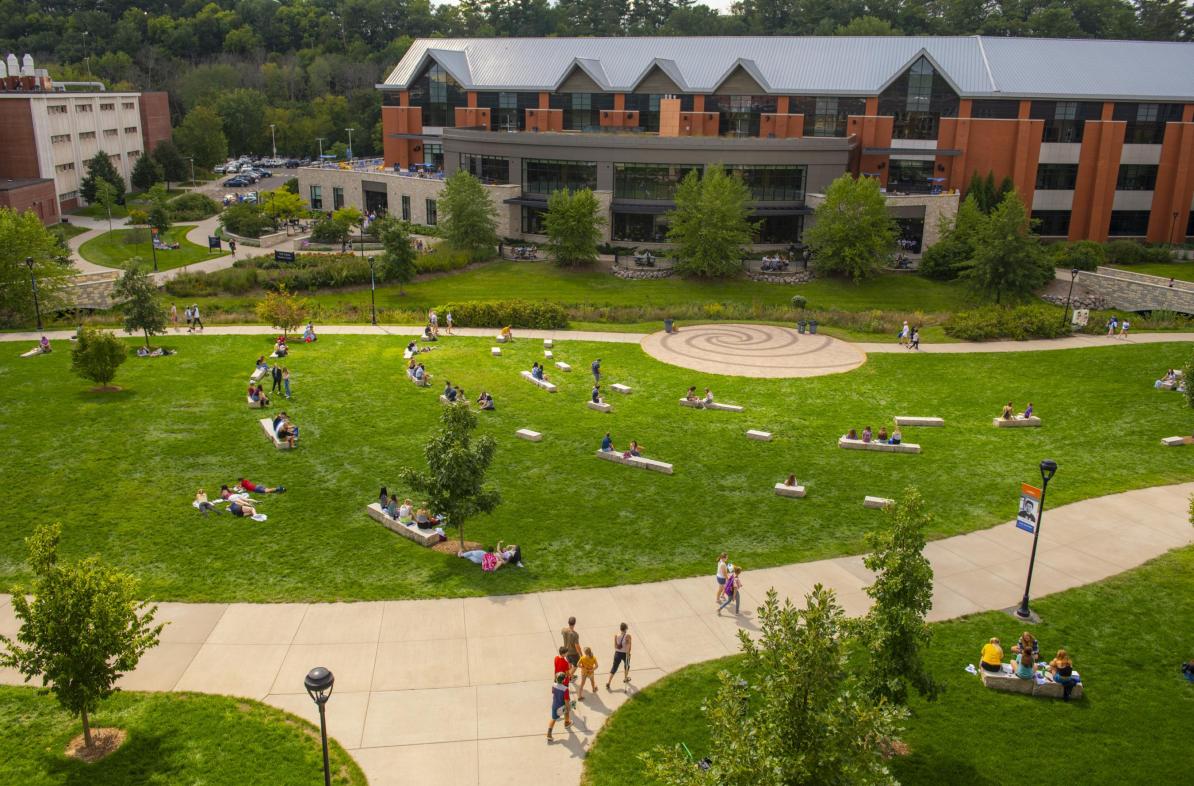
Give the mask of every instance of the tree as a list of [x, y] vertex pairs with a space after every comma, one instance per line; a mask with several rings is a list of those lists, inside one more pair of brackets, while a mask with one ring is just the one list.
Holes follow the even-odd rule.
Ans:
[[71, 363], [72, 369], [76, 374], [97, 384], [101, 390], [107, 390], [118, 368], [127, 358], [127, 350], [124, 344], [109, 333], [88, 328], [81, 331], [72, 351]]
[[[1194, 354], [1193, 352], [1183, 367], [1182, 386], [1183, 394], [1188, 406], [1194, 409], [1194, 386], [1191, 382], [1194, 378]], [[1192, 511], [1194, 511], [1194, 497], [1192, 497]]]
[[[35, 313], [32, 278], [36, 278], [38, 300], [42, 311], [51, 311], [67, 305], [64, 288], [70, 271], [69, 256], [64, 257], [58, 238], [45, 227], [38, 216], [32, 211], [18, 213], [6, 207], [0, 207], [0, 324], [13, 326], [32, 323]], [[26, 264], [27, 259], [33, 259], [33, 270]]]
[[886, 510], [887, 528], [867, 534], [867, 542], [870, 552], [864, 559], [865, 566], [876, 574], [875, 581], [865, 591], [875, 601], [864, 621], [864, 630], [870, 656], [864, 684], [873, 698], [901, 705], [907, 704], [907, 688], [909, 683], [921, 694], [935, 699], [937, 688], [924, 662], [923, 652], [931, 640], [932, 630], [924, 619], [932, 606], [933, 570], [923, 551], [926, 543], [925, 531], [931, 521], [922, 496], [916, 488], [909, 487], [897, 505]]
[[1029, 216], [1017, 192], [1011, 191], [987, 217], [977, 235], [972, 263], [960, 275], [978, 293], [991, 298], [999, 305], [1006, 297], [1014, 299], [1022, 298], [1043, 286], [1053, 277], [1054, 273], [1036, 235], [1031, 232]]
[[894, 27], [890, 21], [872, 15], [865, 15], [852, 18], [848, 23], [839, 26], [834, 30], [834, 34], [840, 36], [891, 36], [900, 35], [900, 31]]
[[409, 224], [390, 217], [385, 217], [374, 222], [375, 229], [383, 247], [383, 253], [374, 259], [380, 274], [379, 278], [384, 281], [397, 281], [400, 286], [400, 295], [404, 295], [404, 284], [413, 280], [417, 272], [417, 253], [410, 239], [410, 229]]
[[206, 106], [197, 106], [186, 115], [182, 122], [174, 131], [174, 138], [181, 151], [187, 155], [193, 156], [197, 165], [209, 169], [223, 162], [228, 157], [228, 142], [223, 130], [223, 120], [215, 110]]
[[152, 624], [158, 607], [136, 601], [137, 583], [133, 577], [106, 567], [94, 556], [67, 565], [59, 562], [58, 548], [61, 537], [61, 524], [39, 525], [26, 540], [30, 565], [35, 577], [28, 600], [24, 591], [14, 592], [11, 601], [14, 613], [21, 624], [16, 640], [0, 635], [5, 650], [0, 656], [0, 666], [17, 669], [27, 681], [39, 676], [64, 709], [81, 718], [86, 748], [92, 746], [89, 715], [97, 709], [99, 701], [113, 694], [118, 677], [134, 668], [144, 653], [158, 643], [163, 624]]
[[167, 139], [158, 142], [152, 153], [153, 159], [161, 168], [168, 190], [171, 182], [180, 182], [188, 178], [190, 173], [189, 161], [184, 157], [179, 149], [171, 140]]
[[105, 209], [109, 227], [109, 232], [112, 232], [112, 217], [111, 213], [113, 208], [117, 202], [117, 193], [114, 187], [106, 180], [101, 178], [97, 180], [94, 188], [93, 203]]
[[549, 250], [556, 264], [560, 266], [580, 266], [594, 264], [598, 258], [598, 245], [601, 240], [601, 228], [606, 222], [600, 211], [600, 204], [589, 188], [572, 191], [562, 189], [551, 193], [548, 200], [548, 208], [544, 221]]
[[447, 242], [456, 249], [467, 252], [475, 262], [492, 256], [497, 244], [496, 225], [497, 211], [480, 181], [465, 169], [459, 169], [446, 180], [437, 203], [441, 229]]
[[80, 184], [80, 195], [89, 203], [95, 202], [97, 183], [102, 180], [111, 184], [115, 194], [115, 203], [122, 204], [125, 192], [125, 181], [116, 169], [107, 153], [100, 151], [85, 163], [86, 173]]
[[1055, 267], [1065, 269], [1076, 269], [1086, 271], [1093, 271], [1106, 263], [1106, 253], [1103, 244], [1089, 240], [1056, 243], [1049, 247], [1050, 256]]
[[164, 178], [162, 169], [151, 156], [143, 155], [137, 159], [130, 177], [133, 187], [145, 191]]
[[834, 180], [826, 191], [825, 200], [815, 208], [814, 224], [807, 232], [808, 243], [814, 253], [813, 266], [818, 273], [850, 276], [855, 282], [877, 274], [896, 248], [897, 226], [889, 214], [877, 178], [856, 177], [846, 172]]
[[729, 175], [719, 163], [708, 166], [702, 178], [694, 169], [686, 175], [676, 189], [674, 210], [667, 214], [669, 223], [668, 240], [675, 245], [676, 270], [684, 274], [705, 277], [727, 277], [739, 272], [745, 248], [751, 241], [753, 228], [748, 219], [751, 194], [740, 178]]
[[265, 297], [256, 303], [256, 313], [258, 318], [270, 325], [282, 330], [284, 336], [307, 321], [309, 309], [308, 301], [287, 291], [284, 283], [279, 283], [277, 291], [268, 292]]
[[158, 230], [159, 236], [164, 236], [165, 232], [170, 228], [171, 224], [168, 209], [162, 205], [155, 205], [150, 210], [147, 217], [147, 222], [149, 226]]
[[304, 215], [307, 206], [299, 195], [283, 187], [263, 193], [263, 211], [270, 219], [276, 227]]
[[978, 235], [987, 218], [979, 208], [976, 194], [970, 193], [961, 203], [953, 219], [943, 215], [939, 222], [940, 240], [924, 251], [920, 263], [920, 274], [933, 279], [947, 281], [956, 279], [962, 270], [968, 266], [973, 258]]
[[491, 512], [500, 502], [500, 494], [495, 490], [485, 486], [485, 475], [496, 452], [496, 443], [490, 435], [472, 439], [471, 432], [476, 428], [477, 418], [465, 402], [445, 407], [441, 416], [441, 429], [425, 446], [425, 456], [429, 471], [420, 472], [408, 467], [401, 471], [401, 478], [416, 491], [425, 494], [433, 512], [447, 514], [448, 523], [457, 527], [461, 546], [464, 547], [464, 526], [467, 520], [483, 513]]
[[167, 312], [161, 301], [158, 289], [150, 276], [137, 264], [140, 260], [134, 260], [113, 286], [113, 296], [120, 301], [124, 319], [124, 329], [126, 333], [143, 332], [147, 349], [151, 336], [165, 334], [167, 326]]
[[744, 658], [741, 674], [720, 673], [718, 693], [703, 708], [710, 728], [710, 769], [696, 767], [680, 747], [657, 749], [639, 756], [655, 781], [673, 786], [721, 786], [725, 784], [749, 784], [753, 786], [779, 786], [895, 783], [884, 764], [884, 754], [906, 710], [873, 700], [862, 690], [848, 663], [849, 645], [857, 643], [832, 591], [817, 583], [801, 611], [787, 601], [781, 606], [774, 588], [768, 591], [764, 606], [759, 609], [760, 634], [757, 643], [738, 631]]

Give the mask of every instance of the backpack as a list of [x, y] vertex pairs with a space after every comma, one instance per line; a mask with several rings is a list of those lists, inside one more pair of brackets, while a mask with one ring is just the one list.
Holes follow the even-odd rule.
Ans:
[[735, 576], [732, 574], [727, 577], [725, 584], [724, 593], [726, 597], [732, 597], [735, 591], [736, 583]]
[[497, 571], [498, 563], [498, 559], [495, 554], [487, 552], [483, 556], [481, 566], [484, 572], [489, 572]]

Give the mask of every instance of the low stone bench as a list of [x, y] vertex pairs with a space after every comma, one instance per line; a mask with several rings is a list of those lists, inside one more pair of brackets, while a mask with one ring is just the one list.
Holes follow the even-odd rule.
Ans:
[[891, 499], [868, 495], [864, 497], [864, 507], [874, 509], [883, 509], [889, 507], [894, 504], [894, 500]]
[[557, 387], [556, 385], [545, 380], [536, 379], [530, 372], [525, 370], [519, 373], [522, 378], [551, 393], [557, 392]]
[[715, 402], [706, 404], [702, 399], [693, 399], [681, 398], [679, 402], [681, 406], [700, 409], [734, 412], [744, 412], [744, 407], [738, 405], [724, 404]]
[[251, 397], [247, 396], [246, 398], [247, 404], [249, 408], [256, 408], [261, 409], [263, 407], [260, 401], [254, 401]]
[[273, 423], [271, 418], [264, 418], [259, 421], [264, 430], [277, 449], [284, 450], [291, 449], [287, 441], [279, 438], [276, 434], [273, 427]]
[[1008, 419], [1000, 417], [993, 418], [993, 426], [1000, 428], [1041, 427], [1042, 423], [1040, 418], [1036, 416], [1031, 416], [1027, 418], [1018, 415], [1012, 418]]
[[790, 486], [782, 482], [775, 484], [774, 489], [775, 494], [779, 496], [795, 498], [803, 498], [806, 492], [805, 487], [800, 485]]
[[597, 450], [596, 455], [600, 458], [617, 463], [659, 472], [669, 475], [673, 474], [673, 465], [644, 457], [624, 456], [621, 452]]
[[500, 347], [491, 347], [491, 356], [501, 356], [502, 352]]
[[439, 400], [441, 404], [451, 404], [456, 403], [449, 398], [445, 395], [441, 394], [439, 396]]
[[553, 348], [554, 344], [553, 339], [547, 338], [549, 339], [544, 339], [543, 343], [545, 349], [549, 349]]
[[421, 381], [417, 379], [412, 375], [408, 374], [408, 379], [414, 384], [418, 387], [429, 387], [429, 383], [425, 376], [423, 380]]
[[935, 417], [895, 416], [895, 423], [900, 426], [940, 427], [944, 426], [944, 418]]
[[545, 359], [553, 359], [554, 356], [552, 351], [550, 350], [545, 350], [544, 353]]
[[772, 433], [764, 431], [751, 429], [746, 431], [746, 437], [751, 440], [764, 441], [768, 442], [772, 440]]
[[632, 388], [623, 384], [615, 383], [610, 386], [613, 391], [622, 394], [626, 395], [632, 393]]
[[909, 443], [891, 444], [877, 441], [865, 442], [861, 440], [851, 440], [843, 437], [838, 440], [839, 447], [846, 449], [867, 450], [884, 452], [907, 453], [921, 453], [921, 448], [919, 444]]
[[516, 431], [516, 436], [527, 441], [538, 442], [542, 441], [542, 434], [539, 432], [524, 428]]
[[425, 547], [430, 547], [441, 541], [441, 537], [433, 530], [422, 530], [413, 524], [405, 524], [390, 517], [383, 511], [379, 503], [368, 504], [367, 511], [369, 516], [380, 523], [388, 529]]
[[[1034, 678], [1026, 679], [1018, 677], [1011, 671], [991, 672], [980, 669], [980, 673], [983, 685], [988, 688], [994, 690], [1029, 695], [1040, 697], [1060, 699], [1064, 697], [1064, 686], [1049, 679], [1039, 685]], [[1080, 699], [1083, 694], [1082, 683], [1074, 685], [1071, 694], [1071, 699]]]
[[250, 382], [258, 382], [263, 379], [269, 369], [265, 368], [257, 368], [251, 375]]
[[496, 335], [495, 340], [499, 343], [506, 343], [509, 339], [504, 335], [500, 333]]
[[556, 368], [562, 371], [567, 372], [571, 372], [572, 369], [570, 365], [561, 361], [555, 363]]
[[1172, 436], [1160, 439], [1163, 445], [1173, 447], [1194, 444], [1194, 437]]
[[605, 403], [601, 403], [590, 401], [587, 404], [588, 408], [601, 412], [608, 413], [612, 413], [612, 405]]

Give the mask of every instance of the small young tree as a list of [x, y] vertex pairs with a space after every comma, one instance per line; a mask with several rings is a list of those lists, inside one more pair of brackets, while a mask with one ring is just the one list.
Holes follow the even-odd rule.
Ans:
[[877, 179], [868, 177], [856, 177], [847, 172], [833, 181], [827, 189], [824, 202], [815, 208], [815, 222], [806, 233], [808, 242], [814, 253], [813, 266], [819, 274], [850, 276], [855, 282], [877, 274], [895, 250], [899, 230], [886, 208], [885, 199]]
[[753, 228], [748, 219], [751, 194], [740, 178], [728, 174], [719, 163], [708, 166], [702, 178], [695, 170], [689, 172], [677, 187], [674, 199], [676, 208], [667, 215], [669, 223], [668, 240], [675, 244], [676, 270], [687, 275], [715, 278], [732, 276], [740, 270], [745, 248], [751, 241]]
[[167, 313], [157, 288], [150, 276], [134, 261], [117, 281], [113, 288], [113, 296], [120, 301], [124, 317], [124, 329], [126, 333], [143, 332], [147, 349], [151, 336], [165, 334], [167, 326]]
[[110, 233], [112, 230], [112, 209], [116, 205], [117, 195], [115, 188], [105, 179], [99, 178], [94, 187], [92, 202], [100, 206], [105, 209]]
[[497, 211], [480, 181], [465, 169], [459, 169], [447, 179], [437, 203], [440, 227], [447, 242], [456, 249], [467, 252], [475, 262], [491, 257], [494, 253], [497, 243], [496, 227]]
[[147, 216], [147, 222], [149, 226], [158, 230], [158, 235], [163, 238], [167, 230], [171, 227], [171, 223], [168, 209], [162, 205], [155, 205], [150, 210]]
[[956, 216], [951, 220], [943, 215], [940, 220], [940, 241], [925, 249], [920, 262], [921, 275], [938, 280], [954, 280], [972, 262], [979, 233], [988, 218], [979, 208], [977, 198], [969, 194], [960, 204]]
[[442, 429], [424, 446], [428, 472], [420, 472], [409, 467], [402, 470], [401, 478], [414, 489], [425, 494], [433, 512], [447, 514], [449, 524], [457, 527], [460, 545], [464, 547], [464, 525], [468, 519], [493, 510], [500, 502], [499, 492], [485, 486], [485, 475], [496, 452], [496, 441], [488, 435], [472, 440], [472, 432], [478, 423], [476, 417], [467, 404], [458, 404], [444, 408], [441, 418]]
[[81, 331], [78, 339], [72, 348], [71, 369], [80, 376], [96, 383], [101, 390], [108, 389], [117, 369], [127, 358], [128, 353], [124, 344], [109, 333], [88, 328]]
[[907, 704], [907, 690], [909, 683], [922, 695], [935, 698], [938, 689], [924, 662], [923, 652], [931, 640], [932, 630], [924, 619], [932, 606], [933, 570], [923, 551], [926, 543], [925, 531], [931, 520], [922, 497], [917, 488], [909, 487], [896, 506], [887, 509], [885, 529], [867, 534], [867, 542], [870, 552], [864, 559], [865, 566], [876, 574], [875, 582], [865, 590], [874, 602], [864, 621], [863, 629], [870, 655], [864, 685], [873, 698], [901, 705]]
[[298, 218], [305, 213], [306, 205], [299, 195], [284, 188], [280, 188], [263, 193], [263, 211], [270, 219], [276, 227]]
[[182, 154], [178, 147], [169, 139], [159, 141], [153, 151], [152, 156], [154, 160], [160, 167], [168, 190], [171, 182], [180, 182], [188, 178], [191, 172], [190, 163]]
[[390, 217], [379, 219], [374, 225], [383, 247], [383, 253], [375, 259], [380, 279], [384, 281], [397, 281], [400, 286], [400, 295], [404, 295], [404, 284], [412, 280], [417, 272], [417, 253], [410, 239], [410, 229], [408, 224]]
[[1050, 264], [1041, 246], [1039, 237], [1032, 233], [1029, 215], [1017, 193], [1013, 190], [999, 203], [986, 219], [977, 235], [972, 263], [961, 275], [978, 294], [993, 298], [997, 305], [1007, 299], [1023, 298], [1044, 285], [1054, 276], [1054, 269]]
[[12, 594], [12, 608], [21, 624], [15, 640], [0, 635], [5, 650], [0, 656], [0, 666], [17, 669], [28, 681], [38, 676], [63, 708], [82, 719], [85, 747], [93, 747], [89, 718], [101, 700], [114, 693], [119, 676], [132, 670], [145, 652], [157, 644], [163, 625], [153, 623], [157, 607], [137, 602], [137, 582], [130, 576], [103, 566], [95, 556], [68, 565], [58, 562], [61, 525], [39, 525], [26, 541], [29, 551], [29, 561], [35, 577], [29, 600], [21, 589]]
[[278, 290], [270, 292], [256, 304], [256, 313], [258, 318], [270, 325], [281, 329], [284, 336], [307, 321], [309, 309], [308, 301], [287, 291], [284, 284], [279, 284]]
[[600, 205], [590, 188], [573, 191], [566, 189], [554, 191], [548, 198], [548, 209], [544, 220], [549, 250], [558, 266], [580, 266], [594, 264], [598, 258], [598, 245], [601, 240], [601, 228], [606, 222], [600, 211]]
[[142, 155], [137, 160], [130, 177], [133, 187], [144, 191], [163, 179], [162, 167], [150, 156]]
[[800, 611], [787, 600], [781, 607], [775, 589], [769, 590], [765, 604], [759, 611], [760, 634], [756, 643], [743, 631], [738, 632], [745, 657], [741, 675], [719, 674], [719, 692], [703, 707], [710, 727], [710, 769], [701, 770], [678, 748], [659, 748], [639, 756], [655, 781], [673, 786], [722, 786], [726, 784], [749, 784], [753, 786], [787, 786], [831, 784], [894, 784], [882, 757], [906, 710], [875, 701], [860, 690], [847, 662], [850, 629], [832, 591], [816, 585]]
[[123, 202], [125, 191], [125, 183], [106, 152], [100, 151], [85, 163], [86, 173], [80, 183], [80, 195], [89, 203], [95, 202], [97, 184], [101, 180], [108, 181], [115, 191], [115, 201], [118, 205]]

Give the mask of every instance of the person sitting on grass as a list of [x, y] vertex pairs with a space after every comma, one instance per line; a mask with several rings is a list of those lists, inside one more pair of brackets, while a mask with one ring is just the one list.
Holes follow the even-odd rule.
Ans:
[[459, 385], [454, 385], [453, 390], [455, 395], [453, 400], [456, 401], [465, 403], [467, 406], [467, 398], [463, 390]]
[[1048, 672], [1053, 681], [1063, 686], [1063, 701], [1069, 701], [1073, 688], [1079, 681], [1078, 677], [1074, 676], [1072, 661], [1065, 649], [1059, 649], [1055, 657], [1048, 665]]
[[601, 451], [606, 452], [610, 452], [614, 451], [611, 435], [608, 431], [604, 436], [601, 443]]
[[456, 392], [450, 381], [446, 381], [443, 396], [450, 402], [456, 402]]
[[982, 647], [980, 663], [980, 667], [985, 671], [993, 673], [998, 673], [1002, 671], [1003, 650], [1001, 646], [998, 638], [993, 637]]
[[500, 334], [506, 341], [512, 341], [512, 335], [511, 326], [507, 325], [501, 329]]
[[239, 486], [247, 492], [254, 493], [268, 494], [275, 493], [282, 493], [286, 491], [284, 486], [271, 487], [253, 482], [251, 480], [242, 477], [239, 481]]
[[862, 433], [861, 440], [865, 443], [870, 443], [873, 438], [873, 433], [871, 428], [868, 424], [864, 429]]
[[1014, 672], [1016, 677], [1023, 679], [1032, 679], [1034, 675], [1035, 658], [1031, 651], [1022, 651], [1016, 655]]
[[279, 336], [274, 347], [274, 354], [279, 358], [287, 356], [288, 350], [285, 337], [283, 336]]
[[685, 400], [690, 401], [698, 401], [697, 390], [696, 385], [690, 386], [685, 395]]
[[437, 337], [435, 334], [431, 325], [427, 325], [424, 329], [422, 337], [422, 341], [437, 341]]
[[205, 516], [210, 512], [218, 513], [222, 512], [210, 502], [204, 488], [198, 488], [195, 498], [195, 501], [200, 512]]
[[270, 401], [261, 384], [254, 385], [249, 384], [248, 396], [254, 405], [260, 408], [264, 408], [268, 406]]
[[1022, 416], [1024, 420], [1033, 417], [1033, 406], [1031, 402], [1029, 402]]
[[482, 391], [477, 400], [481, 410], [486, 411], [491, 411], [495, 410], [495, 405], [492, 397], [487, 391]]
[[591, 393], [591, 400], [593, 403], [604, 404], [604, 400], [600, 393], [600, 385], [595, 385]]
[[378, 504], [384, 509], [389, 502], [391, 497], [386, 486], [381, 486], [378, 499]]
[[424, 503], [415, 513], [414, 518], [414, 522], [417, 527], [424, 530], [433, 529], [441, 525], [441, 518], [431, 515], [426, 503]]
[[714, 398], [710, 388], [706, 388], [703, 403], [706, 406], [711, 406], [714, 402]]
[[48, 339], [45, 335], [42, 335], [40, 339], [38, 347], [42, 353], [49, 353], [52, 351], [50, 343]]
[[1191, 659], [1184, 663], [1183, 663], [1181, 668], [1183, 675], [1187, 681], [1194, 682], [1194, 659]]
[[1015, 418], [1015, 412], [1013, 404], [1010, 400], [1003, 408], [1000, 417], [1005, 420], [1010, 420]]
[[888, 443], [889, 437], [885, 426], [881, 426], [876, 436], [876, 440], [880, 443]]
[[856, 441], [858, 440], [857, 430], [851, 427], [843, 438], [847, 440]]
[[313, 323], [309, 322], [308, 323], [305, 328], [303, 336], [303, 341], [306, 343], [316, 342], [317, 338], [313, 327]]

